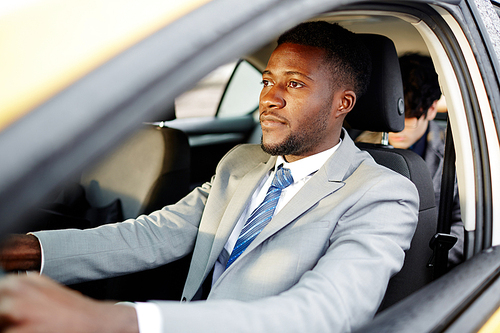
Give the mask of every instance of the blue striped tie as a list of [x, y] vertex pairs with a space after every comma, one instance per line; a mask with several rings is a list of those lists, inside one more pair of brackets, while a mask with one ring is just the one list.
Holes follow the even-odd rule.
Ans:
[[284, 168], [280, 165], [278, 169], [263, 201], [252, 213], [246, 222], [240, 234], [229, 259], [226, 265], [226, 269], [239, 257], [269, 222], [272, 218], [281, 194], [282, 190], [293, 183], [293, 178], [289, 169]]

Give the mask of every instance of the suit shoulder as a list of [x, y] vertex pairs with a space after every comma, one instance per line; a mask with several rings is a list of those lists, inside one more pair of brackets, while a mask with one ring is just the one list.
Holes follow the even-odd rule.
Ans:
[[242, 144], [244, 145], [239, 145], [230, 150], [221, 160], [218, 165], [217, 171], [224, 169], [229, 168], [233, 170], [244, 170], [253, 168], [256, 165], [267, 162], [271, 156], [264, 152], [258, 144]]

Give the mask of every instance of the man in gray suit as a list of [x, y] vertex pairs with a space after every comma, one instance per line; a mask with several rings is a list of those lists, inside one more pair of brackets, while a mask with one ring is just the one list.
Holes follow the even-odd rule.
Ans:
[[[262, 145], [244, 145], [236, 147], [221, 160], [211, 181], [196, 189], [179, 202], [146, 216], [94, 229], [39, 232], [19, 238], [4, 248], [4, 266], [10, 268], [39, 268], [43, 252], [42, 274], [66, 284], [114, 276], [159, 266], [194, 252], [181, 303], [175, 302], [150, 302], [128, 306], [90, 300], [77, 295], [46, 278], [38, 276], [14, 277], [0, 280], [0, 324], [29, 330], [33, 328], [54, 332], [333, 332], [350, 331], [367, 322], [375, 313], [383, 297], [390, 277], [400, 270], [417, 222], [418, 196], [414, 185], [407, 179], [375, 163], [368, 154], [357, 149], [342, 127], [343, 119], [366, 88], [370, 70], [369, 57], [355, 35], [337, 25], [317, 22], [302, 24], [281, 36], [263, 74], [263, 87], [260, 97], [260, 120], [263, 132]], [[207, 302], [191, 302], [203, 295], [202, 284], [211, 286]]]

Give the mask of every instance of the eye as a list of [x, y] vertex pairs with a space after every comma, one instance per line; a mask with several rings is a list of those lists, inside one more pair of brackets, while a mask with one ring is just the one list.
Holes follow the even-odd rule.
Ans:
[[300, 88], [304, 86], [302, 83], [295, 81], [290, 81], [288, 85], [289, 87], [294, 88]]
[[265, 80], [265, 79], [261, 81], [261, 83], [264, 87], [271, 86], [272, 84], [269, 80]]

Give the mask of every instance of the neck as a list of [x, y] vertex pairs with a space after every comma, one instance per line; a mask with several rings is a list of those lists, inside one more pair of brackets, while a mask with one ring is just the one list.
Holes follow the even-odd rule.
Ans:
[[291, 163], [298, 160], [323, 152], [332, 148], [336, 146], [341, 142], [341, 138], [343, 138], [343, 132], [342, 130], [342, 134], [338, 136], [333, 140], [330, 142], [335, 142], [331, 144], [324, 144], [323, 146], [319, 146], [315, 147], [315, 149], [299, 155], [284, 155], [283, 158], [284, 158], [286, 162]]

